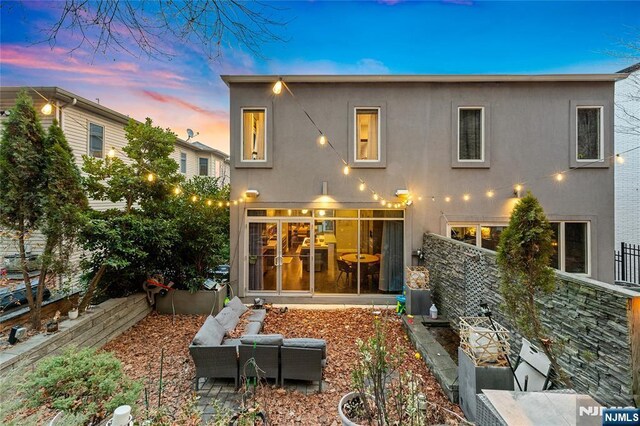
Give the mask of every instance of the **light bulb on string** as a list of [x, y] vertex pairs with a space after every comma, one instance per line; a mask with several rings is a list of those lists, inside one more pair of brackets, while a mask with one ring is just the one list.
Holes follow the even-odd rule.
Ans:
[[53, 108], [52, 104], [49, 102], [47, 102], [41, 109], [42, 114], [47, 116], [52, 114]]
[[238, 201], [236, 200], [233, 201], [234, 206], [237, 205], [238, 205]]
[[218, 203], [218, 207], [223, 207], [223, 203], [221, 201], [219, 202]]
[[468, 194], [464, 194], [463, 196], [463, 200], [465, 201], [469, 201], [470, 199], [470, 195]]
[[392, 206], [392, 203], [390, 202], [388, 202], [386, 206], [389, 208], [393, 207]]
[[495, 194], [496, 193], [492, 190], [488, 190], [486, 193], [486, 196], [489, 198], [493, 198]]
[[624, 164], [625, 160], [623, 156], [620, 154], [616, 154], [616, 162], [619, 164]]
[[555, 180], [559, 182], [563, 180], [564, 179], [564, 175], [561, 173], [557, 173], [555, 176]]
[[514, 190], [517, 192], [520, 192], [522, 189], [523, 188], [521, 184], [517, 184], [514, 186]]
[[451, 201], [451, 197], [450, 196], [446, 196], [444, 199], [447, 203]]
[[192, 203], [193, 202], [196, 202], [198, 199], [199, 198], [195, 195], [194, 194], [191, 198]]
[[182, 191], [180, 187], [175, 187], [173, 191], [175, 195], [179, 195]]
[[350, 169], [348, 165], [345, 165], [343, 169], [343, 174], [345, 175], [349, 175], [350, 171]]
[[226, 202], [226, 206], [229, 207], [230, 206], [230, 202]]
[[320, 134], [322, 135], [318, 136], [317, 141], [319, 145], [324, 146], [327, 142], [327, 138], [324, 134]]
[[150, 182], [153, 182], [155, 179], [155, 177], [153, 173], [149, 173], [147, 176], [147, 180]]
[[207, 200], [206, 202], [207, 206], [211, 206], [213, 202], [211, 201], [213, 200]]
[[374, 193], [373, 195], [373, 199], [376, 201], [380, 200], [379, 199], [379, 197], [377, 193]]
[[238, 200], [239, 204], [240, 203], [244, 202], [244, 198], [242, 197], [241, 196]]
[[364, 182], [361, 182], [359, 186], [359, 190], [362, 191], [364, 191], [366, 188], [366, 186]]
[[381, 199], [380, 202], [381, 205], [384, 206], [386, 205], [386, 201], [383, 199]]
[[114, 148], [113, 147], [109, 149], [108, 154], [107, 153], [108, 158], [114, 158], [116, 154], [116, 152]]
[[278, 80], [274, 85], [272, 89], [273, 93], [277, 95], [279, 95], [282, 91], [283, 84], [281, 80]]

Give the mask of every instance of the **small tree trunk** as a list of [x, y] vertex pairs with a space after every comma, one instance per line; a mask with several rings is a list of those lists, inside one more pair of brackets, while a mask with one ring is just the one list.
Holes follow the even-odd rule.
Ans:
[[91, 280], [87, 289], [87, 291], [83, 297], [79, 305], [79, 311], [83, 311], [89, 304], [92, 299], [98, 284], [100, 281], [106, 270], [107, 266], [106, 264], [102, 264], [94, 276]]
[[39, 282], [34, 305], [31, 309], [31, 317], [32, 323], [41, 324], [41, 317], [43, 297], [46, 284], [47, 277], [51, 263], [51, 258], [55, 244], [52, 238], [47, 238], [42, 258]]
[[[27, 264], [25, 246], [24, 234], [25, 230], [24, 227], [24, 223], [21, 219], [19, 229], [19, 237], [18, 241], [21, 264], [21, 268], [23, 276], [25, 287], [25, 293], [31, 313], [33, 313], [35, 305]], [[35, 318], [31, 315], [32, 326], [35, 330], [39, 330], [41, 326], [39, 319], [35, 323]]]

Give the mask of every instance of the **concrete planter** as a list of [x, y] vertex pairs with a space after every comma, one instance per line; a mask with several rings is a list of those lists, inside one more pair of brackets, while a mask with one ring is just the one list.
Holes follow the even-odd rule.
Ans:
[[351, 421], [345, 414], [343, 410], [343, 406], [348, 402], [359, 396], [359, 392], [350, 392], [342, 397], [338, 405], [338, 411], [341, 422], [343, 426], [359, 426], [358, 424]]
[[224, 300], [226, 296], [226, 287], [219, 291], [214, 291], [202, 290], [192, 293], [186, 290], [174, 290], [168, 291], [166, 295], [156, 297], [156, 312], [163, 314], [170, 314], [174, 312], [174, 308], [176, 314], [184, 314], [199, 315], [212, 313], [215, 316], [224, 306]]
[[467, 354], [460, 348], [458, 348], [458, 373], [459, 395], [459, 404], [468, 420], [474, 422], [476, 419], [476, 411], [477, 401], [476, 394], [481, 393], [483, 389], [506, 390], [514, 390], [514, 380], [510, 367], [476, 366]]
[[406, 286], [406, 310], [408, 315], [429, 315], [429, 310], [432, 304], [431, 289], [417, 289]]

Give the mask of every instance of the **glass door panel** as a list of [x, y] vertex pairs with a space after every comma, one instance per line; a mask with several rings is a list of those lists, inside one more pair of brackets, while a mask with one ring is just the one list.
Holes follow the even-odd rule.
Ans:
[[255, 222], [248, 224], [248, 291], [277, 291], [278, 273], [277, 263], [278, 249], [277, 243], [278, 237], [278, 222]]
[[320, 260], [318, 250], [316, 245], [316, 262], [312, 261], [312, 254], [310, 249], [311, 227], [311, 222], [297, 221], [284, 221], [280, 221], [281, 227], [281, 286], [282, 291], [287, 291], [310, 292], [311, 279], [310, 278], [312, 269], [318, 270], [323, 268]]
[[324, 219], [315, 221], [315, 235], [316, 239], [315, 250], [315, 259], [322, 261], [322, 267], [314, 271], [314, 293], [357, 293], [357, 272], [354, 263], [357, 252], [358, 220], [344, 220]]

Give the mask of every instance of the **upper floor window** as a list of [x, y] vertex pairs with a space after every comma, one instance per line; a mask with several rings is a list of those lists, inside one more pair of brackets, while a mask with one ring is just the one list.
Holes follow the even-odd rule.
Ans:
[[207, 158], [199, 158], [199, 175], [202, 176], [207, 176], [209, 173], [209, 159]]
[[89, 123], [89, 156], [97, 158], [103, 158], [104, 146], [104, 126], [92, 123]]
[[484, 161], [484, 107], [458, 107], [458, 161]]
[[187, 170], [187, 154], [183, 152], [181, 152], [180, 155], [180, 172], [184, 174], [186, 174]]
[[242, 161], [266, 161], [266, 109], [262, 108], [243, 109], [242, 110]]
[[581, 106], [577, 107], [576, 118], [576, 149], [577, 161], [599, 161], [603, 160], [602, 138], [602, 107], [596, 106]]
[[380, 129], [379, 120], [380, 108], [355, 108], [355, 143], [356, 161], [379, 161], [380, 157]]

